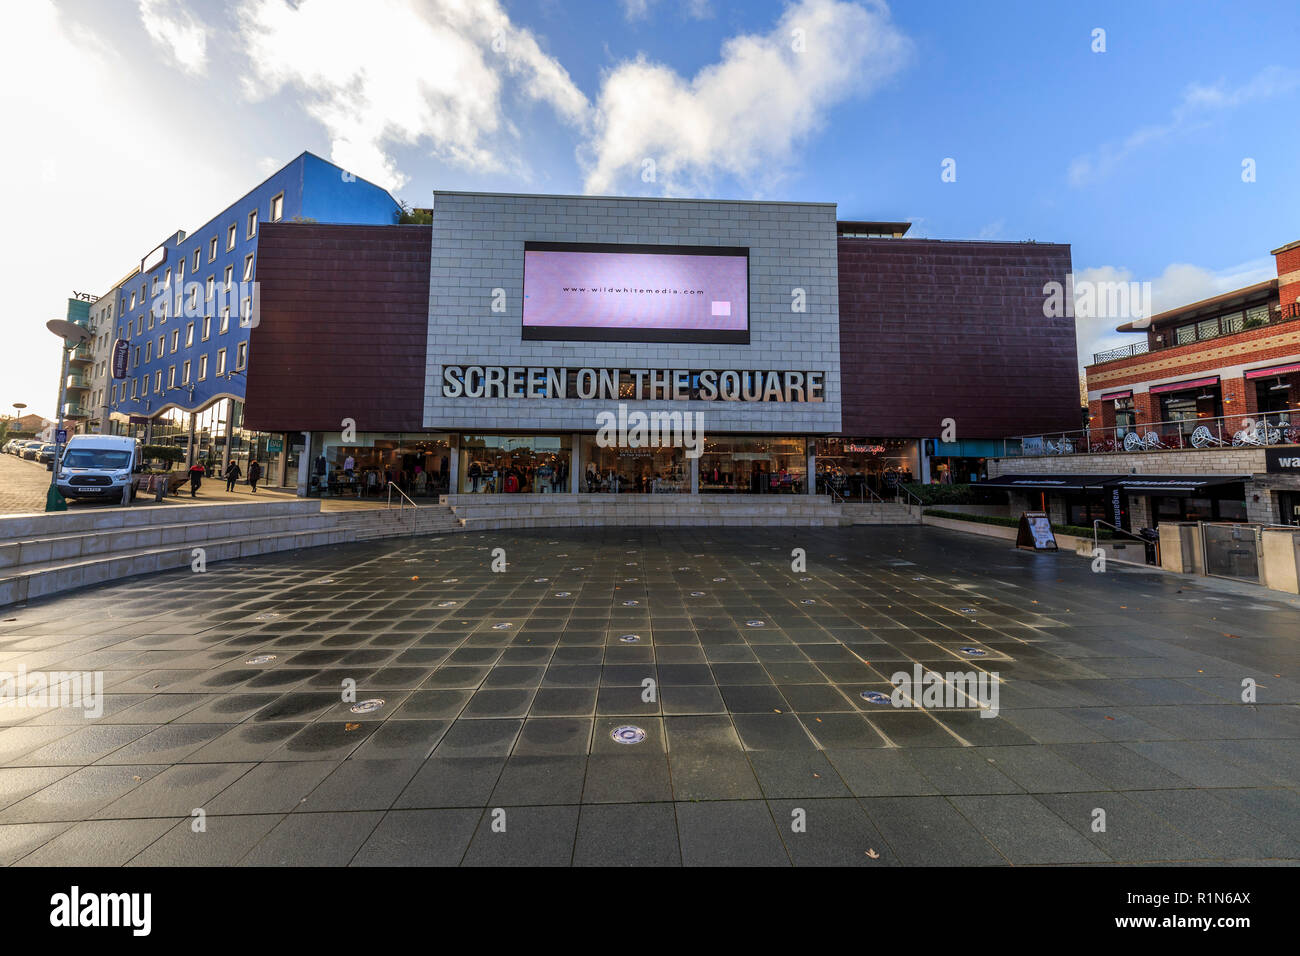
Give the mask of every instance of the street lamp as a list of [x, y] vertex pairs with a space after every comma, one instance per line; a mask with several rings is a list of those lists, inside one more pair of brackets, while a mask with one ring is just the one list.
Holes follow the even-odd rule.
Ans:
[[66, 394], [66, 383], [70, 355], [74, 349], [90, 341], [91, 335], [87, 329], [70, 321], [55, 319], [47, 322], [46, 326], [50, 332], [63, 339], [63, 356], [59, 390], [55, 448], [52, 465], [51, 484], [47, 493], [46, 512], [67, 510], [66, 501], [56, 488], [62, 448], [64, 403]]

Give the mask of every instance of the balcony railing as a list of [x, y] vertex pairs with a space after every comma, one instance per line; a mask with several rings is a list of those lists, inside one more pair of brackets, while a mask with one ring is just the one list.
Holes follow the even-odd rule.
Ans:
[[68, 418], [85, 418], [89, 416], [89, 408], [75, 403], [66, 403], [64, 406], [64, 416]]
[[[1261, 324], [1246, 326], [1244, 322], [1232, 328], [1189, 342], [1172, 341], [1152, 343], [1148, 340], [1137, 341], [1129, 345], [1093, 354], [1094, 365], [1163, 350], [1195, 344], [1237, 334], [1270, 325], [1300, 320], [1300, 301], [1279, 309], [1275, 308], [1270, 311], [1267, 320]], [[1173, 335], [1173, 327], [1163, 329], [1167, 337]]]
[[1155, 422], [1129, 426], [1098, 427], [1004, 439], [1004, 457], [1022, 457], [1127, 453], [1167, 450], [1202, 450], [1300, 444], [1300, 413], [1281, 412], [1247, 416], [1240, 415]]
[[71, 389], [80, 389], [84, 390], [90, 388], [87, 379], [78, 375], [72, 374], [67, 377], [66, 384], [66, 388]]

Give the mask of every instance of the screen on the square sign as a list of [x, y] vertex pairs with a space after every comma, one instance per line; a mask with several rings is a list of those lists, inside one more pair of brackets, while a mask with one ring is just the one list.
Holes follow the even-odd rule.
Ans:
[[525, 244], [522, 326], [524, 339], [722, 343], [749, 343], [748, 300], [748, 249], [729, 247], [644, 246], [620, 244], [583, 244], [530, 242]]

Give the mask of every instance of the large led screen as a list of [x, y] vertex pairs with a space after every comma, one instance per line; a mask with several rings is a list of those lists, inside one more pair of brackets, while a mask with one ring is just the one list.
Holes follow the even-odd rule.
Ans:
[[527, 242], [525, 246], [522, 333], [524, 339], [709, 343], [749, 343], [747, 248]]

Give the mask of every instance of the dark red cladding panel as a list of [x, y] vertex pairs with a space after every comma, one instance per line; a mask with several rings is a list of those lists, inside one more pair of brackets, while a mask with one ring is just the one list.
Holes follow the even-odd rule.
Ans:
[[277, 223], [260, 225], [256, 277], [260, 285], [260, 324], [251, 331], [246, 424], [259, 430], [341, 430], [343, 418], [355, 419], [357, 431], [416, 431], [422, 429], [428, 314], [431, 231], [429, 226], [357, 226]]
[[1080, 404], [1074, 319], [1044, 317], [1044, 286], [1051, 281], [1063, 283], [1071, 267], [1070, 246], [1054, 244], [843, 238], [839, 240], [839, 286], [843, 427], [846, 435], [876, 437], [939, 436], [943, 419], [955, 418], [958, 438], [990, 438], [1080, 427]]

